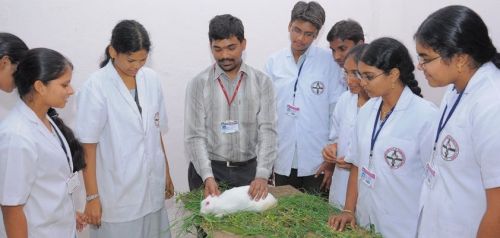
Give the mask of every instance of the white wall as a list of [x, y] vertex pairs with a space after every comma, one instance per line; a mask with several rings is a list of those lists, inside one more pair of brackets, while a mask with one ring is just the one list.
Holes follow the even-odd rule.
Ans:
[[[75, 67], [72, 84], [77, 90], [92, 71], [97, 69], [105, 47], [109, 41], [112, 28], [120, 19], [136, 19], [144, 25], [150, 33], [153, 46], [148, 65], [156, 70], [164, 81], [164, 91], [166, 95], [170, 128], [166, 141], [171, 170], [177, 191], [187, 191], [187, 162], [184, 158], [183, 145], [183, 116], [184, 94], [187, 81], [212, 62], [207, 36], [209, 20], [216, 14], [230, 13], [240, 18], [243, 22], [248, 43], [245, 58], [247, 63], [258, 68], [262, 69], [267, 56], [273, 52], [289, 45], [287, 29], [291, 9], [296, 1], [282, 0], [207, 0], [202, 1], [188, 0], [150, 0], [146, 1], [128, 0], [54, 0], [32, 1], [0, 0], [0, 31], [12, 32], [25, 40], [29, 47], [48, 47], [59, 51], [71, 59]], [[420, 23], [427, 15], [443, 6], [451, 4], [462, 4], [467, 5], [479, 13], [490, 28], [490, 33], [496, 45], [500, 48], [500, 29], [494, 24], [500, 22], [500, 18], [494, 9], [499, 9], [500, 2], [493, 0], [472, 1], [430, 0], [407, 1], [395, 0], [318, 0], [326, 10], [327, 19], [316, 43], [327, 48], [326, 35], [331, 26], [336, 22], [349, 17], [359, 21], [365, 30], [368, 41], [383, 36], [391, 36], [403, 41], [411, 52], [415, 52], [412, 36]], [[430, 89], [419, 71], [418, 76], [426, 98], [438, 103], [442, 95], [442, 89]], [[14, 105], [17, 95], [10, 95], [0, 92], [0, 118], [4, 117], [9, 109]], [[61, 114], [70, 125], [74, 122], [74, 98]]]

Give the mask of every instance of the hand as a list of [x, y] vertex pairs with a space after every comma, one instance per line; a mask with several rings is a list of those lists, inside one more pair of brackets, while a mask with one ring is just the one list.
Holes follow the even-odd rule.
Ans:
[[337, 150], [337, 143], [333, 144], [326, 145], [322, 151], [322, 154], [324, 161], [331, 163], [336, 163], [337, 155], [336, 156]]
[[220, 195], [220, 191], [217, 183], [213, 177], [210, 177], [206, 179], [204, 183], [204, 196], [205, 198], [209, 196], [209, 195], [214, 196], [218, 196]]
[[85, 228], [87, 224], [86, 219], [87, 221], [87, 217], [82, 213], [77, 211], [76, 214], [76, 228], [78, 232], [80, 232]]
[[165, 194], [165, 199], [169, 199], [173, 197], [174, 193], [174, 186], [171, 178], [168, 174], [166, 177]]
[[263, 199], [265, 199], [267, 197], [268, 193], [268, 188], [267, 179], [261, 178], [256, 178], [251, 182], [248, 193], [253, 200], [258, 201], [262, 198]]
[[90, 224], [97, 225], [95, 226], [100, 227], [101, 223], [101, 219], [102, 211], [100, 200], [101, 199], [97, 198], [95, 199], [90, 201], [86, 203], [84, 213], [87, 219], [87, 223]]
[[344, 157], [341, 157], [337, 158], [336, 166], [340, 168], [349, 169], [350, 169], [352, 165], [351, 163], [347, 163], [344, 159], [346, 158]]
[[346, 224], [350, 224], [353, 229], [356, 225], [356, 221], [355, 216], [351, 213], [353, 212], [345, 211], [341, 213], [342, 214], [331, 216], [329, 219], [328, 223], [330, 227], [334, 230], [339, 231], [343, 231], [346, 225]]
[[324, 161], [316, 172], [315, 177], [316, 178], [321, 174], [323, 173], [324, 175], [323, 180], [320, 186], [320, 190], [322, 190], [324, 189], [325, 191], [329, 189], [331, 184], [332, 176], [335, 165], [332, 163], [331, 163]]

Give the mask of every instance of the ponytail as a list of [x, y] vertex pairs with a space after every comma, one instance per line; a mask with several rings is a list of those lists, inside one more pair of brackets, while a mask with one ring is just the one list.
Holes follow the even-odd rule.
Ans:
[[69, 127], [67, 127], [59, 116], [56, 110], [50, 107], [47, 113], [54, 122], [65, 138], [69, 146], [72, 157], [73, 167], [73, 172], [76, 172], [86, 167], [84, 156], [84, 152], [83, 147], [79, 141], [77, 140], [72, 131]]
[[496, 67], [500, 69], [500, 53], [495, 53], [494, 58], [493, 56], [492, 61]]
[[106, 66], [111, 59], [111, 57], [109, 53], [109, 47], [111, 46], [107, 46], [105, 49], [105, 55], [104, 55], [105, 57], [103, 61], [101, 61], [100, 65], [99, 63], [100, 68], [102, 68]]
[[420, 97], [423, 97], [421, 93], [422, 89], [418, 86], [418, 82], [415, 78], [414, 74], [412, 73], [408, 73], [405, 75], [400, 75], [402, 83], [409, 87], [414, 94]]

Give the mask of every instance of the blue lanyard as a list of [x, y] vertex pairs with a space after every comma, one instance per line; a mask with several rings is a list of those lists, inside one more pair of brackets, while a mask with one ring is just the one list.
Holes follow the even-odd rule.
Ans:
[[296, 105], [294, 104], [295, 100], [296, 94], [298, 83], [299, 78], [302, 70], [303, 65], [305, 64], [306, 58], [305, 58], [301, 65], [300, 65], [297, 77], [295, 81], [293, 95], [293, 101], [292, 105]]
[[375, 143], [381, 130], [385, 124], [389, 117], [392, 113], [394, 109], [394, 107], [392, 108], [391, 109], [381, 123], [380, 127], [376, 130], [380, 115], [383, 103], [382, 101], [376, 115], [373, 129], [371, 138], [370, 155], [369, 154], [370, 162], [373, 155], [373, 151]]
[[466, 90], [464, 89], [459, 95], [457, 99], [453, 105], [443, 124], [443, 120], [447, 110], [448, 105], [446, 105], [442, 115], [440, 119], [436, 135], [433, 149], [435, 152], [436, 148], [436, 145], [440, 134], [448, 122], [455, 110], [457, 106], [460, 101], [464, 91]]

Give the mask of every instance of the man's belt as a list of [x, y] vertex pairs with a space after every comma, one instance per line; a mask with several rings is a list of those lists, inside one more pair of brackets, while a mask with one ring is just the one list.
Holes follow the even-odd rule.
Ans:
[[214, 164], [219, 165], [223, 165], [227, 167], [238, 167], [245, 166], [256, 161], [256, 158], [254, 158], [249, 160], [240, 162], [227, 161], [223, 161], [211, 160], [211, 163]]

